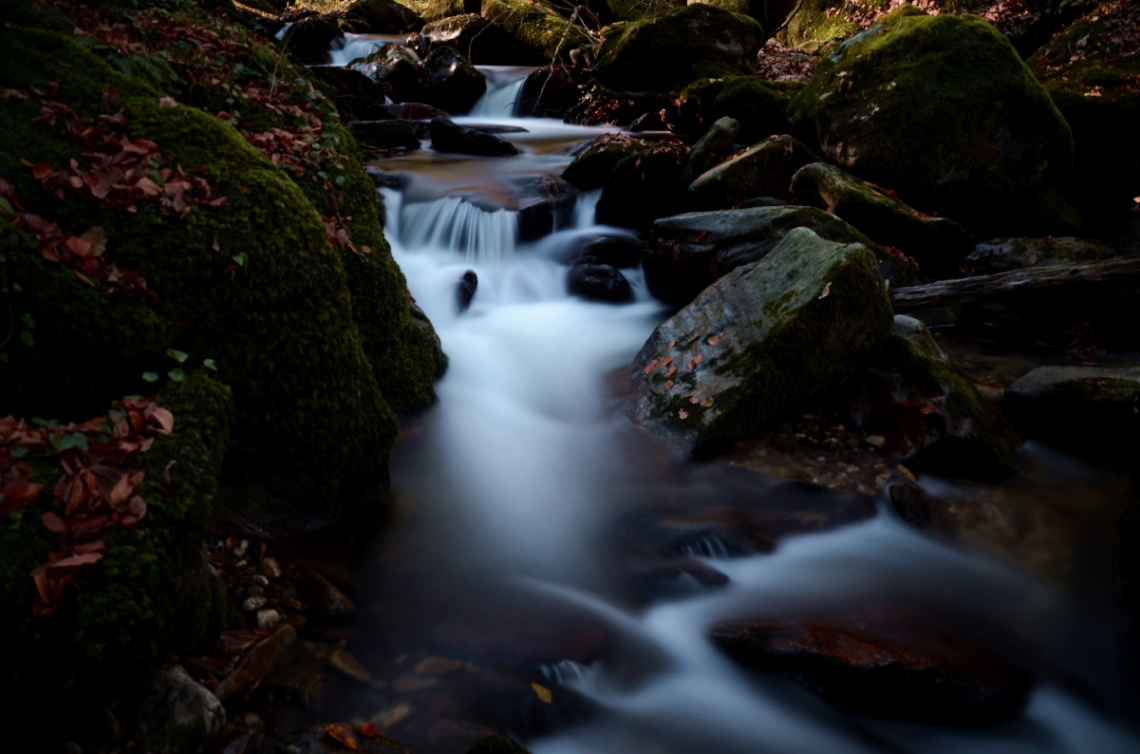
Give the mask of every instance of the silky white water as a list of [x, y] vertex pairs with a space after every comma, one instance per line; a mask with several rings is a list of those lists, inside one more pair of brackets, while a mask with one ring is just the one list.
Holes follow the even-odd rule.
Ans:
[[[774, 554], [729, 559], [724, 544], [714, 539], [694, 543], [691, 553], [730, 577], [729, 586], [710, 592], [692, 578], [690, 596], [637, 610], [615, 599], [604, 568], [607, 528], [623, 510], [629, 489], [665, 487], [700, 495], [717, 493], [680, 475], [667, 480], [634, 449], [639, 444], [608, 385], [611, 372], [626, 365], [668, 311], [650, 298], [638, 272], [630, 274], [637, 299], [615, 307], [571, 298], [565, 290], [566, 267], [553, 260], [561, 248], [584, 234], [625, 231], [595, 227], [591, 219], [597, 195], [581, 197], [572, 225], [534, 244], [518, 242], [516, 212], [479, 207], [469, 199], [481, 190], [496, 195], [506, 177], [535, 172], [557, 174], [570, 158], [559, 150], [597, 132], [545, 121], [495, 119], [523, 123], [531, 132], [508, 136], [525, 151], [517, 157], [494, 160], [418, 153], [380, 163], [407, 176], [404, 193], [385, 189], [386, 233], [413, 297], [431, 319], [451, 363], [437, 390], [440, 403], [415, 423], [414, 436], [393, 462], [393, 486], [415, 500], [418, 524], [407, 544], [429, 566], [416, 588], [427, 594], [446, 595], [491, 585], [524, 600], [531, 594], [586, 609], [609, 627], [613, 640], [608, 655], [587, 665], [559, 660], [541, 669], [550, 683], [576, 690], [599, 711], [590, 720], [526, 742], [535, 754], [713, 753], [795, 752], [836, 754], [891, 750], [920, 753], [1027, 752], [1110, 754], [1140, 751], [1140, 739], [1111, 714], [1123, 639], [1112, 622], [1099, 622], [1050, 586], [979, 553], [935, 542], [884, 512], [863, 524], [785, 539]], [[898, 600], [935, 610], [997, 642], [1041, 677], [1027, 710], [1017, 720], [976, 731], [880, 721], [840, 712], [789, 681], [745, 672], [708, 641], [707, 629], [719, 619], [746, 616], [760, 606], [768, 616], [861, 605], [878, 600]], [[469, 310], [458, 312], [456, 285], [467, 270], [476, 272], [479, 287]], [[1092, 703], [1062, 689], [1053, 678], [1091, 689]]]

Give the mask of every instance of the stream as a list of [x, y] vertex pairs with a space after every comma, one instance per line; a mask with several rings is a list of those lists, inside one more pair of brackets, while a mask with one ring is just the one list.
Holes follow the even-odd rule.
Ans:
[[[401, 177], [401, 190], [381, 189], [389, 241], [413, 296], [434, 324], [451, 365], [437, 387], [439, 405], [407, 423], [391, 471], [402, 519], [365, 577], [370, 626], [353, 648], [376, 676], [392, 680], [338, 701], [346, 714], [368, 718], [385, 709], [391, 735], [424, 752], [448, 750], [451, 733], [474, 720], [505, 730], [537, 754], [847, 752], [1089, 752], [1140, 752], [1140, 735], [1127, 719], [1135, 701], [1128, 677], [1129, 645], [1123, 621], [1095, 595], [1085, 600], [978, 547], [944, 542], [912, 528], [880, 501], [876, 515], [842, 526], [783, 537], [772, 552], [748, 552], [714, 536], [695, 539], [679, 554], [685, 563], [640, 592], [626, 588], [643, 564], [623, 548], [622, 526], [662, 500], [729, 505], [799, 494], [786, 483], [720, 467], [677, 464], [633, 427], [623, 412], [617, 376], [670, 310], [650, 296], [638, 271], [626, 271], [636, 298], [619, 306], [570, 297], [559, 254], [587, 235], [633, 235], [592, 221], [597, 195], [585, 194], [553, 233], [537, 241], [521, 241], [511, 201], [521, 177], [562, 172], [573, 148], [605, 130], [512, 116], [510, 106], [528, 69], [485, 66], [490, 91], [460, 123], [525, 127], [506, 136], [521, 154], [497, 159], [434, 153], [429, 147], [372, 163]], [[1037, 681], [1025, 712], [1008, 722], [972, 729], [884, 720], [839, 710], [787, 679], [744, 669], [708, 639], [710, 625], [762, 607], [765, 616], [813, 615], [889, 601], [922, 607], [985, 641], [1032, 672]], [[1028, 458], [1092, 489], [1102, 482], [1099, 471], [1031, 445]], [[419, 657], [458, 657], [465, 667], [440, 674], [408, 672]], [[468, 269], [477, 274], [478, 289], [468, 311], [458, 312], [456, 286]], [[334, 62], [344, 65], [377, 41], [352, 37]], [[728, 577], [715, 585], [700, 575], [710, 572]], [[952, 485], [922, 478], [932, 490]]]

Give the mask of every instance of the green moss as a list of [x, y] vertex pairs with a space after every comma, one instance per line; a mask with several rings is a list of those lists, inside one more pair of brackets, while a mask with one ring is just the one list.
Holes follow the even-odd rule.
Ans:
[[707, 66], [717, 64], [719, 73], [731, 70], [740, 74], [750, 73], [753, 57], [765, 38], [763, 30], [754, 19], [702, 4], [694, 4], [657, 18], [607, 27], [595, 67], [598, 79], [608, 86], [625, 91], [677, 91], [696, 80], [707, 76]]
[[634, 21], [657, 17], [684, 6], [684, 3], [679, 0], [604, 0], [605, 20]]
[[892, 13], [824, 59], [807, 88], [797, 96], [788, 110], [792, 122], [814, 122], [823, 152], [834, 162], [866, 179], [895, 190], [923, 211], [949, 216], [985, 236], [1011, 224], [1030, 226], [1051, 220], [1032, 215], [1042, 195], [1062, 183], [1072, 166], [1072, 136], [1062, 116], [1004, 37], [981, 18], [913, 15], [905, 8]]
[[400, 4], [412, 9], [422, 18], [429, 23], [450, 17], [472, 12], [477, 12], [477, 8], [468, 10], [468, 6], [475, 5], [469, 0], [401, 0]]
[[750, 144], [772, 135], [785, 134], [790, 129], [786, 111], [791, 97], [777, 85], [764, 81], [753, 76], [735, 76], [725, 80], [722, 88], [713, 101], [709, 117], [714, 120], [724, 117], [731, 117], [741, 122], [742, 126], [739, 138], [742, 143]]
[[[62, 609], [51, 616], [32, 618], [32, 569], [46, 561], [48, 553], [56, 548], [56, 537], [40, 524], [40, 515], [51, 509], [52, 489], [61, 471], [53, 456], [32, 457], [33, 479], [48, 487], [15, 528], [10, 519], [0, 521], [0, 605], [7, 619], [0, 625], [0, 681], [21, 687], [21, 701], [42, 706], [46, 700], [79, 702], [90, 691], [111, 689], [124, 684], [168, 653], [204, 648], [216, 637], [225, 608], [225, 592], [218, 579], [205, 568], [202, 545], [217, 490], [233, 413], [230, 389], [199, 373], [168, 387], [162, 402], [175, 416], [175, 432], [157, 439], [150, 451], [139, 457], [147, 477], [137, 490], [149, 509], [136, 529], [116, 531], [105, 538], [107, 549], [102, 561], [81, 571]], [[167, 500], [157, 490], [165, 469], [169, 469], [175, 499]]]
[[825, 48], [837, 41], [845, 39], [860, 31], [861, 25], [855, 18], [853, 11], [865, 16], [879, 13], [889, 7], [889, 0], [805, 0], [775, 37], [785, 46], [815, 51]]
[[577, 48], [592, 49], [595, 43], [584, 30], [543, 5], [522, 0], [484, 0], [481, 11], [483, 16], [522, 42], [537, 50], [545, 59], [570, 64], [569, 52]]
[[[172, 344], [196, 359], [214, 358], [221, 378], [234, 389], [238, 414], [233, 471], [262, 480], [282, 495], [321, 512], [342, 494], [362, 494], [383, 483], [397, 427], [357, 339], [343, 267], [327, 240], [321, 219], [298, 187], [248, 146], [235, 129], [191, 107], [164, 108], [157, 105], [161, 94], [134, 79], [116, 73], [68, 38], [22, 29], [2, 29], [0, 41], [23, 64], [5, 69], [5, 85], [27, 88], [53, 79], [62, 83], [57, 98], [92, 119], [109, 84], [116, 87], [130, 106], [129, 126], [133, 136], [150, 138], [183, 167], [208, 166], [208, 179], [215, 194], [228, 198], [221, 210], [196, 209], [182, 222], [147, 207], [134, 216], [72, 199], [64, 205], [44, 195], [17, 157], [55, 163], [77, 147], [48, 129], [31, 125], [27, 103], [4, 105], [0, 118], [17, 151], [0, 154], [0, 174], [14, 181], [24, 205], [78, 232], [93, 226], [103, 227], [109, 240], [107, 252], [114, 261], [139, 271], [163, 301], [156, 315], [176, 333]], [[45, 385], [59, 381], [60, 374], [38, 375]], [[69, 316], [66, 310], [45, 313], [45, 318]], [[98, 374], [103, 361], [84, 366]], [[246, 261], [240, 268], [232, 260], [240, 253]], [[137, 334], [123, 331], [119, 337], [126, 342]], [[162, 362], [150, 366], [153, 371], [166, 371]]]

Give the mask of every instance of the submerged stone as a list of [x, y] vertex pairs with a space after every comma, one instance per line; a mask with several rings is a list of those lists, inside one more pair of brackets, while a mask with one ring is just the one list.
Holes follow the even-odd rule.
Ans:
[[846, 385], [889, 334], [892, 318], [889, 301], [872, 252], [863, 245], [828, 242], [806, 228], [793, 228], [766, 258], [733, 271], [706, 289], [693, 302], [657, 328], [633, 361], [634, 420], [666, 438], [674, 448], [689, 453], [712, 449], [740, 439]]

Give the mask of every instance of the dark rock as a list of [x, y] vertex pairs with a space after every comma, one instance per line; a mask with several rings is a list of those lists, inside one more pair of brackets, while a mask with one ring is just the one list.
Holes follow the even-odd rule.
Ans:
[[573, 266], [581, 261], [607, 265], [620, 269], [637, 267], [641, 260], [641, 244], [634, 236], [602, 234], [580, 236], [554, 256], [557, 262]]
[[433, 49], [422, 65], [426, 76], [426, 92], [425, 97], [428, 102], [450, 113], [461, 114], [468, 112], [486, 91], [487, 86], [485, 77], [471, 62], [454, 48], [447, 46], [440, 46]]
[[1045, 267], [1108, 260], [1118, 256], [1114, 250], [1102, 244], [1075, 238], [1004, 238], [978, 243], [966, 258], [963, 268], [971, 275], [987, 275], [1034, 267]]
[[942, 476], [999, 480], [1017, 471], [1019, 465], [1016, 453], [1018, 438], [1008, 424], [963, 375], [944, 356], [924, 326], [912, 317], [896, 317], [894, 332], [883, 349], [874, 357], [866, 375], [856, 388], [851, 413], [858, 427], [885, 440], [881, 450]]
[[896, 259], [879, 250], [872, 242], [845, 222], [826, 212], [812, 207], [789, 206], [785, 207], [763, 207], [715, 212], [689, 213], [661, 219], [654, 223], [642, 255], [642, 262], [650, 292], [660, 300], [680, 306], [687, 304], [710, 284], [739, 267], [763, 259], [793, 228], [807, 227], [823, 239], [843, 243], [862, 243], [875, 252], [881, 275], [894, 285], [905, 284], [914, 276]]
[[514, 114], [518, 117], [561, 117], [577, 104], [583, 94], [565, 67], [555, 65], [541, 68], [530, 73], [521, 87]]
[[1140, 434], [1140, 367], [1045, 366], [1034, 369], [1009, 387], [1002, 400], [1002, 409], [1018, 429], [1024, 433], [1079, 454], [1109, 454], [1115, 457], [1130, 457], [1136, 451]]
[[459, 282], [457, 289], [457, 302], [459, 312], [467, 311], [475, 295], [478, 284], [478, 278], [474, 271], [469, 270], [464, 273]]
[[339, 20], [332, 15], [314, 15], [295, 22], [285, 34], [283, 41], [286, 50], [301, 63], [310, 64], [325, 64], [329, 62], [329, 52], [335, 39], [343, 38]]
[[1056, 233], [1071, 223], [1059, 213], [1053, 192], [1067, 179], [1073, 164], [1072, 135], [1046, 92], [1000, 33], [977, 16], [923, 15], [906, 5], [824, 58], [808, 86], [794, 100], [788, 112], [793, 122], [812, 122], [823, 154], [831, 161], [865, 179], [894, 190], [925, 212], [951, 217], [981, 236], [996, 234], [1011, 226], [1051, 225], [1045, 232]]
[[889, 192], [849, 174], [836, 167], [816, 162], [799, 169], [792, 178], [791, 189], [797, 201], [807, 205], [821, 207], [845, 220], [880, 244], [895, 247], [916, 260], [922, 272], [938, 276], [949, 276], [955, 272], [973, 246], [973, 238], [961, 226], [949, 219], [922, 215]]
[[391, 148], [419, 149], [420, 141], [414, 129], [405, 122], [393, 120], [384, 121], [351, 121], [345, 127], [361, 145], [391, 149]]
[[727, 586], [730, 580], [725, 574], [693, 558], [662, 558], [639, 563], [625, 577], [625, 590], [639, 604], [650, 604], [661, 601], [687, 598], [706, 591]]
[[374, 80], [381, 83], [388, 89], [390, 98], [396, 102], [421, 102], [425, 99], [426, 89], [426, 78], [420, 60], [407, 47], [394, 43], [387, 43], [362, 60], [354, 62], [351, 66]]
[[358, 33], [389, 34], [400, 34], [419, 29], [424, 25], [424, 20], [411, 9], [392, 0], [356, 0], [345, 9], [346, 16], [354, 20], [354, 30]]
[[435, 21], [425, 26], [421, 32], [432, 46], [451, 45], [477, 65], [542, 65], [547, 59], [536, 52], [534, 48], [521, 42], [498, 26], [477, 13], [468, 13]]
[[405, 181], [401, 174], [390, 172], [371, 165], [366, 165], [365, 170], [367, 174], [372, 180], [378, 188], [388, 188], [396, 190], [400, 190], [404, 187]]
[[742, 123], [740, 142], [751, 144], [774, 135], [790, 133], [790, 125], [787, 112], [794, 85], [787, 82], [766, 82], [753, 75], [732, 75], [698, 80], [684, 90], [680, 97], [686, 110], [696, 114], [704, 123], [724, 117], [730, 117]]
[[298, 561], [294, 564], [290, 575], [300, 599], [309, 606], [309, 616], [329, 622], [343, 622], [352, 618], [356, 613], [355, 605], [347, 595], [317, 571], [302, 562]]
[[594, 46], [594, 41], [587, 32], [575, 25], [569, 24], [568, 20], [544, 5], [524, 0], [483, 0], [481, 15], [506, 32], [523, 45], [533, 50], [532, 54], [541, 58], [543, 62], [570, 63], [571, 50], [582, 48], [588, 49]]
[[[263, 746], [262, 750], [271, 754], [343, 754], [348, 748], [330, 735], [327, 725], [320, 725], [304, 731], [283, 736]], [[365, 754], [416, 754], [413, 750], [385, 736], [375, 737], [368, 737], [358, 734], [354, 726], [348, 722], [339, 725], [352, 734], [357, 746], [352, 750]]]
[[387, 94], [386, 88], [359, 71], [352, 68], [339, 66], [310, 66], [309, 71], [319, 81], [335, 90], [334, 101], [343, 121], [348, 122], [359, 118], [358, 114], [378, 102], [382, 104]]
[[663, 91], [678, 90], [698, 76], [694, 74], [697, 66], [718, 64], [728, 71], [750, 74], [752, 61], [764, 40], [763, 30], [753, 19], [697, 3], [659, 17], [632, 22], [617, 28], [605, 38], [594, 68], [598, 80], [612, 89], [627, 91]]
[[598, 223], [638, 229], [648, 226], [653, 220], [671, 213], [677, 206], [683, 191], [680, 175], [688, 156], [688, 149], [681, 141], [665, 140], [649, 146], [648, 150], [635, 158], [628, 157], [619, 161], [607, 177], [595, 211], [595, 219]]
[[792, 12], [798, 9], [802, 3], [798, 0], [707, 0], [709, 5], [740, 14], [749, 16], [756, 20], [764, 29], [770, 32], [781, 28]]
[[580, 263], [570, 268], [567, 274], [567, 288], [572, 295], [594, 300], [618, 303], [629, 301], [633, 298], [632, 289], [628, 281], [620, 271], [606, 264]]
[[469, 749], [467, 750], [466, 754], [528, 754], [527, 749], [505, 736], [497, 735], [491, 735], [480, 739]]
[[790, 199], [792, 178], [801, 167], [818, 160], [818, 156], [801, 143], [789, 136], [785, 135], [767, 139], [713, 167], [693, 180], [686, 191], [686, 202], [695, 209], [722, 209], [732, 207], [752, 197], [774, 197]]
[[550, 174], [538, 174], [514, 178], [507, 181], [513, 200], [508, 207], [518, 212], [518, 238], [523, 241], [536, 240], [568, 225], [571, 221], [580, 193], [568, 182]]
[[603, 187], [619, 162], [629, 158], [637, 158], [648, 152], [651, 146], [648, 142], [623, 134], [603, 134], [594, 138], [585, 149], [577, 153], [574, 159], [562, 173], [562, 177], [578, 188], [584, 190], [590, 190]]
[[650, 132], [654, 132], [658, 133], [671, 131], [663, 110], [645, 113], [637, 118], [630, 124], [629, 129], [630, 133]]
[[459, 125], [447, 118], [437, 117], [430, 121], [430, 130], [432, 148], [439, 152], [450, 152], [484, 156], [512, 156], [518, 154], [518, 150], [511, 143], [496, 135], [472, 128]]
[[222, 701], [251, 687], [254, 683], [258, 682], [276, 668], [293, 648], [296, 640], [296, 630], [290, 625], [284, 625], [259, 643], [244, 656], [238, 666], [215, 687], [214, 695]]
[[435, 106], [419, 102], [407, 102], [382, 106], [382, 112], [392, 119], [416, 121], [427, 121], [437, 117], [446, 117], [446, 113]]
[[1011, 718], [1023, 709], [1032, 685], [1031, 676], [1004, 658], [1000, 653], [911, 608], [886, 607], [827, 617], [777, 620], [754, 619], [730, 621], [715, 626], [711, 633], [714, 644], [743, 665], [789, 676], [836, 705], [876, 716], [941, 723], [976, 725]]
[[135, 740], [141, 749], [156, 754], [189, 754], [203, 750], [223, 726], [226, 715], [225, 710], [218, 698], [203, 686], [191, 678], [181, 665], [172, 665], [159, 670], [154, 677], [137, 718]]
[[681, 182], [688, 186], [698, 176], [721, 163], [736, 151], [737, 137], [741, 127], [740, 122], [727, 116], [716, 121], [700, 139], [691, 147], [689, 159], [681, 175]]
[[707, 288], [689, 305], [657, 328], [632, 364], [635, 401], [631, 411], [635, 421], [665, 437], [677, 450], [690, 453], [714, 449], [742, 438], [847, 386], [889, 335], [893, 317], [886, 291], [872, 252], [863, 245], [828, 242], [806, 228], [794, 228], [762, 261], [738, 268]]

